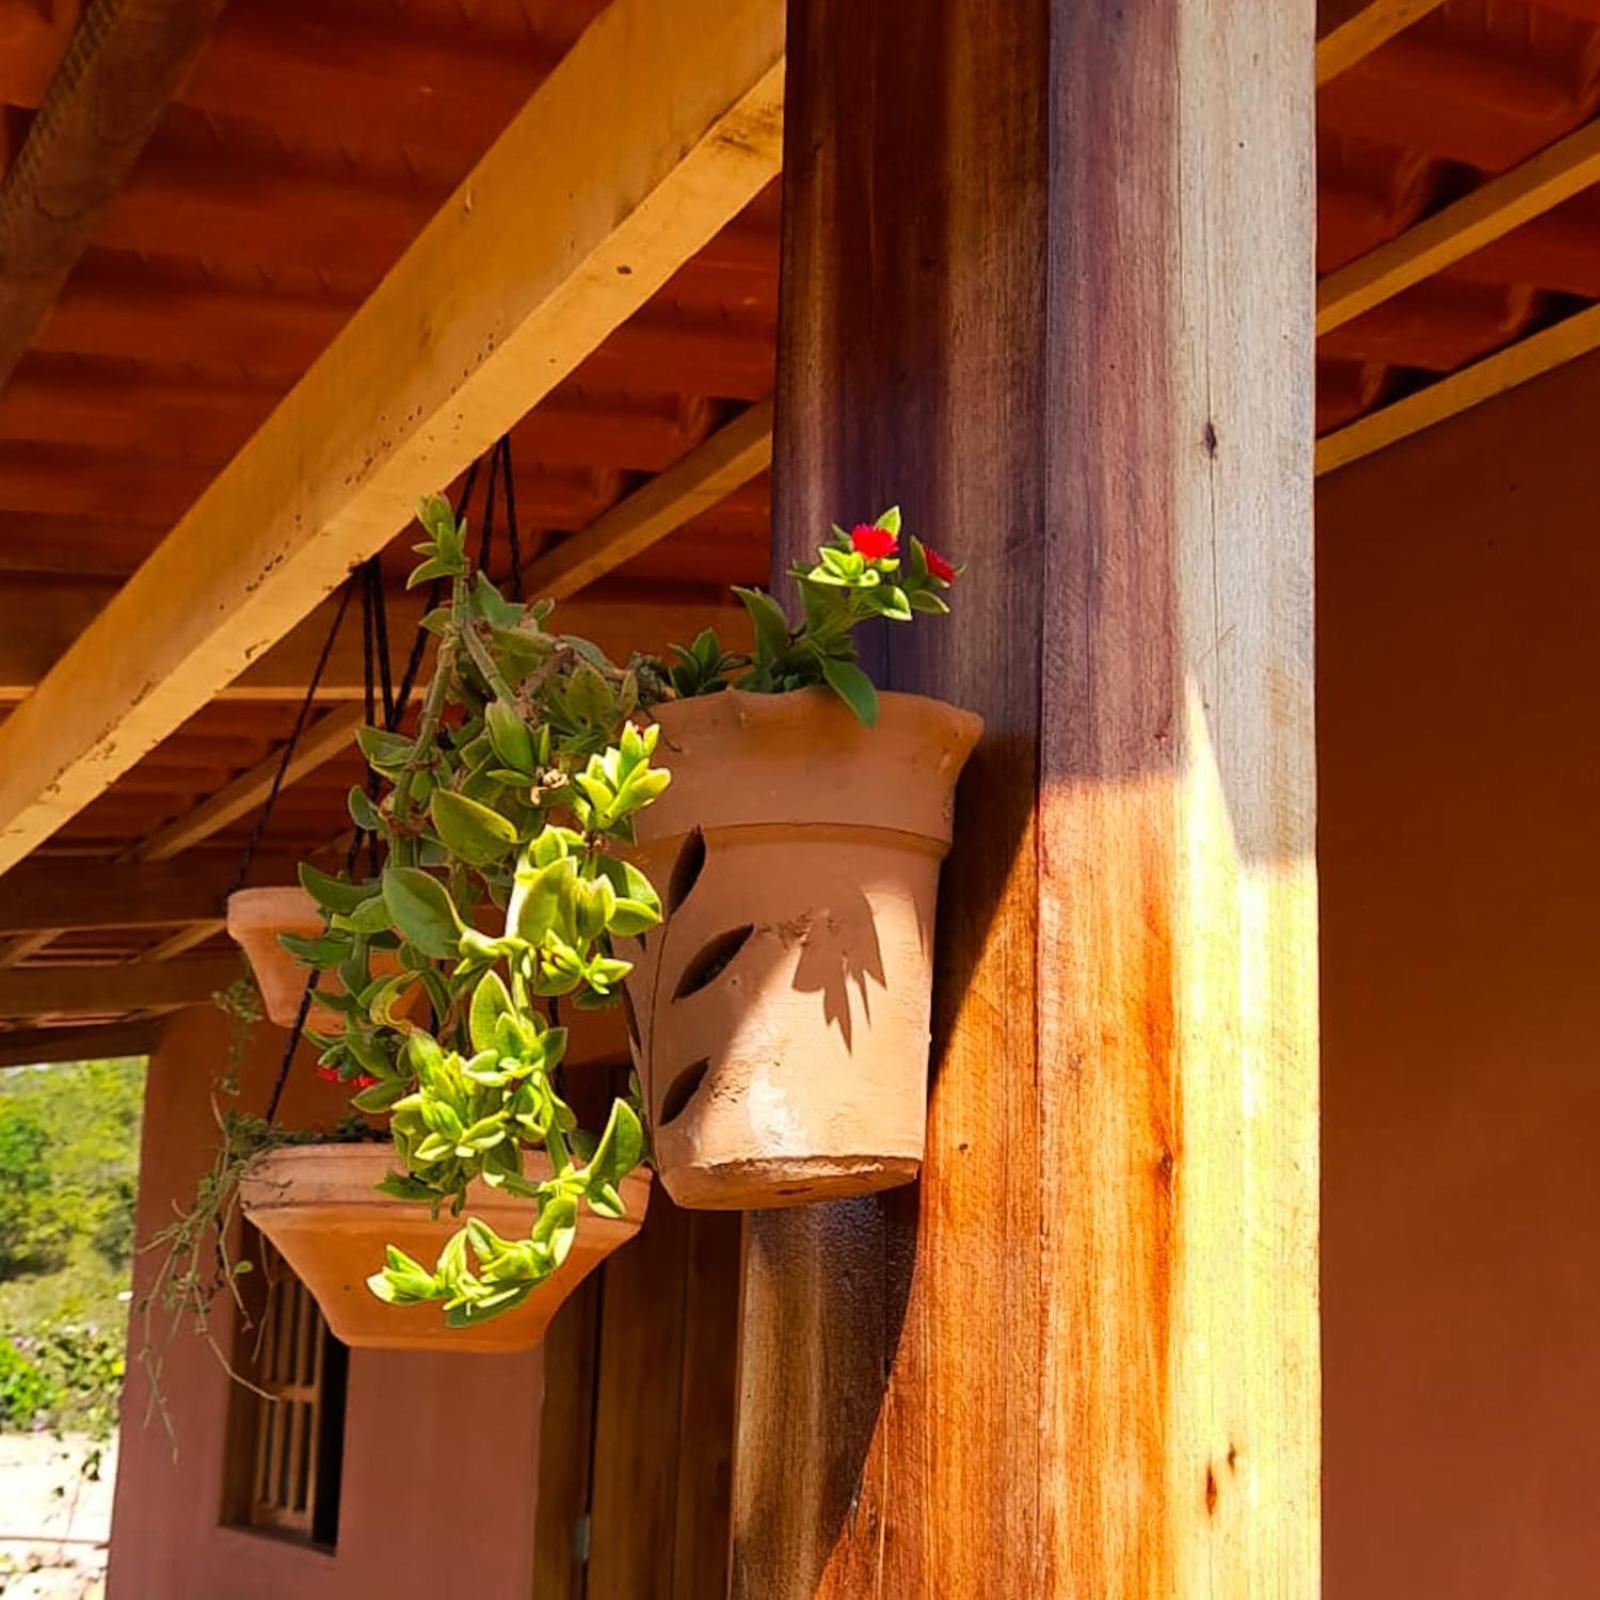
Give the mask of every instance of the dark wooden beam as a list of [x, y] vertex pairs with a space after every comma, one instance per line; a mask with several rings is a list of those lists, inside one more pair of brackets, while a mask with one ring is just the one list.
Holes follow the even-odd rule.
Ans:
[[0, 385], [4, 382], [34, 335], [89, 240], [97, 220], [123, 184], [207, 38], [226, 0], [89, 0], [19, 152], [0, 182]]
[[20, 1029], [0, 1033], [0, 1068], [145, 1055], [154, 1049], [164, 1022], [159, 1017], [85, 1027], [68, 1026]]
[[[225, 915], [225, 899], [239, 867], [235, 851], [191, 853], [181, 862], [86, 863], [45, 858], [28, 860], [0, 878], [0, 938], [45, 931], [157, 927], [214, 922]], [[251, 883], [268, 885], [294, 882], [295, 863], [286, 856], [260, 857], [252, 868]]]
[[[57, 579], [7, 590], [4, 627], [0, 629], [0, 704], [24, 699], [118, 591], [114, 583]], [[592, 597], [563, 602], [556, 615], [561, 630], [589, 637], [620, 661], [633, 651], [660, 652], [672, 641], [688, 642], [704, 627], [712, 624], [732, 640], [749, 638], [743, 611], [725, 593], [720, 604], [709, 589], [704, 602], [666, 597], [605, 599], [603, 590]], [[303, 695], [328, 633], [336, 601], [323, 602], [217, 694], [219, 699], [293, 702]], [[365, 679], [359, 609], [351, 608], [322, 679], [322, 699], [351, 700], [362, 697]], [[410, 596], [391, 595], [388, 618], [391, 643], [398, 671], [421, 614], [422, 595], [414, 590]]]
[[774, 465], [774, 574], [812, 551], [820, 531], [901, 504], [909, 527], [969, 566], [948, 621], [888, 630], [876, 666], [886, 686], [934, 693], [984, 714], [988, 731], [964, 778], [939, 909], [928, 1144], [920, 1185], [845, 1203], [749, 1217], [734, 1508], [734, 1600], [829, 1600], [1002, 1593], [1013, 1599], [1314, 1595], [1318, 1588], [1317, 1106], [1311, 622], [1313, 35], [1309, 8], [1163, 0], [1128, 7], [1035, 0], [794, 0], [789, 13], [783, 266]]
[[241, 959], [237, 955], [177, 961], [138, 961], [112, 966], [61, 966], [15, 967], [0, 970], [0, 1017], [72, 1015], [104, 1016], [139, 1010], [169, 1009], [208, 1002], [243, 974]]

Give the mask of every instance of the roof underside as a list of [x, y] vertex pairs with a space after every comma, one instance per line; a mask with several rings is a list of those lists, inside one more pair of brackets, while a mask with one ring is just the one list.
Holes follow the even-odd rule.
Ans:
[[[19, 701], [295, 383], [604, 4], [604, 0], [234, 0], [0, 397], [0, 700]], [[1319, 272], [1345, 268], [1587, 123], [1600, 97], [1600, 0], [1450, 0], [1324, 84], [1319, 93]], [[512, 432], [521, 543], [531, 560], [558, 548], [773, 388], [780, 194], [775, 183]], [[1322, 335], [1318, 348], [1318, 430], [1330, 434], [1600, 299], [1600, 199], [1582, 191]], [[295, 668], [255, 675], [203, 710], [53, 835], [36, 859], [91, 871], [160, 851], [176, 825], [271, 755], [291, 729], [321, 622], [312, 622]], [[634, 634], [633, 607], [682, 605], [684, 617], [724, 602], [728, 582], [763, 582], [768, 563], [769, 490], [764, 474], [583, 590], [581, 600], [615, 610], [614, 648], [664, 642]], [[214, 921], [0, 934], [0, 967], [56, 968], [225, 952]], [[76, 19], [71, 4], [0, 0], [0, 157], [19, 148]], [[299, 777], [280, 797], [263, 848], [274, 859], [329, 846], [345, 826], [344, 796], [360, 769], [344, 754]], [[216, 876], [240, 853], [258, 818], [250, 807], [184, 842], [184, 870]], [[327, 695], [349, 698], [359, 683], [357, 618]], [[12, 1027], [130, 1014], [124, 1004], [31, 1016], [12, 1006]], [[408, 533], [385, 556], [386, 580], [397, 590], [410, 562]], [[410, 613], [396, 602], [394, 655], [404, 653]]]

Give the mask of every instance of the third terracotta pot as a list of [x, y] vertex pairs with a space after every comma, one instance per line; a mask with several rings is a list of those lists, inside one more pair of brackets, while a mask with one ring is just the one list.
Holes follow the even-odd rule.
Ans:
[[981, 731], [981, 719], [934, 699], [886, 692], [875, 728], [865, 728], [831, 692], [815, 689], [771, 697], [734, 691], [659, 707], [662, 735], [656, 761], [672, 770], [672, 786], [639, 818], [638, 858], [667, 903], [667, 920], [629, 952], [637, 964], [627, 986], [634, 1050], [648, 1105], [657, 1171], [674, 1201], [698, 1208], [767, 1208], [853, 1195], [905, 1183], [917, 1175], [924, 1147], [935, 908], [940, 863], [950, 847], [955, 782]]

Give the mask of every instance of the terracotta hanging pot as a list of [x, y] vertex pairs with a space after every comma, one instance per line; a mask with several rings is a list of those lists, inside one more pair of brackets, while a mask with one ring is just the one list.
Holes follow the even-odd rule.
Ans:
[[647, 1097], [656, 1167], [674, 1201], [697, 1208], [766, 1208], [859, 1194], [908, 1182], [918, 1173], [924, 1147], [935, 904], [940, 863], [950, 847], [955, 782], [983, 727], [979, 718], [934, 699], [886, 692], [875, 728], [865, 728], [831, 692], [819, 689], [774, 696], [734, 692], [660, 706], [661, 763], [672, 768], [672, 786], [639, 818], [639, 862], [664, 894], [668, 920], [627, 953], [638, 963], [627, 985], [636, 1059]]
[[[649, 1199], [650, 1176], [641, 1168], [620, 1184], [628, 1216], [613, 1221], [582, 1211], [575, 1241], [564, 1264], [519, 1306], [474, 1328], [448, 1328], [439, 1305], [393, 1306], [375, 1298], [365, 1279], [383, 1265], [386, 1245], [393, 1244], [429, 1266], [460, 1222], [444, 1212], [434, 1220], [427, 1205], [406, 1203], [377, 1192], [376, 1187], [396, 1161], [386, 1143], [288, 1146], [255, 1158], [241, 1179], [240, 1200], [247, 1216], [275, 1246], [314, 1296], [333, 1334], [354, 1348], [520, 1354], [537, 1346], [556, 1311], [588, 1273], [639, 1232]], [[535, 1218], [532, 1204], [474, 1183], [464, 1216], [477, 1216], [505, 1238], [526, 1236]], [[529, 1153], [525, 1172], [534, 1182], [550, 1175], [546, 1156]]]
[[[282, 1028], [294, 1026], [309, 972], [278, 940], [281, 933], [316, 939], [324, 932], [324, 921], [314, 899], [299, 886], [239, 889], [227, 901], [227, 932], [243, 949], [251, 965], [268, 1019]], [[313, 1033], [342, 1034], [345, 1019], [339, 1012], [313, 1002], [305, 1024]], [[343, 992], [336, 976], [326, 972], [319, 981], [319, 990]]]

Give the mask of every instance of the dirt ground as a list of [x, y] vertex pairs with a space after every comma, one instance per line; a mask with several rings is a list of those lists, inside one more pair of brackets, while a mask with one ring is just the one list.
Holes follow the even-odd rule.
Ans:
[[115, 1443], [106, 1448], [97, 1482], [86, 1479], [82, 1466], [93, 1447], [83, 1439], [59, 1439], [42, 1434], [0, 1434], [0, 1595], [6, 1600], [102, 1600], [116, 1461]]

